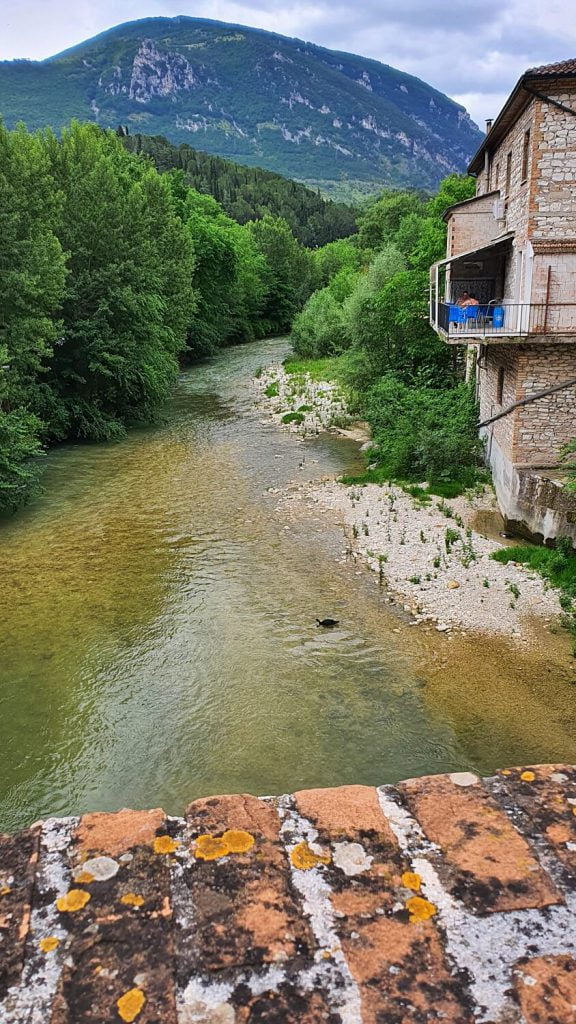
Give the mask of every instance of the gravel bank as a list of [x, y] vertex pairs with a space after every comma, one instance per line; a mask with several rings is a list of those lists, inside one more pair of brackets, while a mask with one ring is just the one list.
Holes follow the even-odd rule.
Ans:
[[[294, 483], [279, 499], [279, 508], [288, 516], [299, 513], [316, 513], [319, 508], [332, 512], [343, 529], [347, 544], [341, 559], [352, 558], [368, 566], [403, 605], [414, 623], [427, 623], [445, 634], [454, 629], [504, 635], [529, 643], [532, 636], [531, 617], [538, 616], [550, 621], [560, 614], [559, 595], [539, 575], [515, 563], [503, 566], [489, 556], [504, 545], [474, 530], [472, 524], [479, 511], [496, 509], [496, 499], [490, 487], [447, 501], [431, 496], [429, 502], [420, 502], [396, 485], [345, 486], [333, 480]], [[333, 384], [288, 376], [280, 365], [267, 368], [257, 382], [259, 406], [278, 423], [305, 436], [350, 421], [344, 397]], [[304, 405], [302, 422], [282, 423], [286, 412], [296, 411]]]

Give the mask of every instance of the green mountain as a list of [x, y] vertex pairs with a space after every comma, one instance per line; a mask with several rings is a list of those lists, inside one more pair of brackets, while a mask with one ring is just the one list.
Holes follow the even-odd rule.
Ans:
[[146, 19], [124, 24], [42, 62], [22, 61], [0, 62], [0, 112], [9, 127], [22, 119], [31, 129], [49, 124], [58, 129], [72, 118], [95, 120], [104, 126], [128, 125], [130, 133], [162, 134], [174, 142], [192, 142], [198, 149], [329, 188], [331, 183], [352, 182], [366, 185], [435, 187], [446, 174], [463, 169], [482, 138], [465, 109], [420, 80], [374, 60], [335, 51], [265, 31], [196, 18], [180, 17]]

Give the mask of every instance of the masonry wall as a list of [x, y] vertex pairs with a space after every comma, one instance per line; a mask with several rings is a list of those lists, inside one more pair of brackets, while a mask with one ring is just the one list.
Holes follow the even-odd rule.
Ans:
[[[491, 157], [488, 172], [484, 169], [477, 177], [477, 190], [479, 195], [483, 195], [492, 190], [499, 190], [501, 199], [506, 203], [505, 219], [500, 225], [500, 233], [507, 231], [514, 231], [517, 244], [524, 242], [528, 235], [530, 190], [535, 159], [536, 146], [535, 133], [536, 101], [531, 101], [510, 132], [504, 138]], [[522, 176], [524, 137], [527, 130], [532, 133], [526, 178]], [[508, 153], [512, 154], [510, 189], [506, 191], [506, 166]]]
[[[576, 117], [548, 103], [538, 100], [536, 104], [533, 157], [535, 165], [531, 186], [529, 233], [533, 240], [576, 240]], [[572, 80], [542, 86], [541, 91], [557, 101], [575, 109], [576, 83]]]
[[[487, 419], [505, 407], [529, 395], [559, 383], [576, 378], [576, 344], [551, 343], [539, 345], [488, 345], [478, 367], [478, 382], [481, 420]], [[513, 411], [497, 422], [486, 432], [487, 454], [491, 458], [491, 437], [498, 447], [503, 457], [516, 464], [545, 465], [556, 463], [562, 446], [576, 436], [576, 385]], [[502, 402], [498, 402], [498, 383], [500, 368], [504, 371]]]
[[448, 224], [447, 255], [451, 256], [466, 252], [489, 244], [500, 232], [499, 223], [494, 218], [493, 212], [494, 202], [499, 196], [494, 195], [479, 197], [459, 207], [450, 215]]

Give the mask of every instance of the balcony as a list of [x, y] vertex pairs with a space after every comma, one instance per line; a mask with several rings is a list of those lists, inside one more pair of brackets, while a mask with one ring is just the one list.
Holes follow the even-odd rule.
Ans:
[[530, 303], [492, 302], [464, 307], [441, 301], [431, 303], [430, 325], [451, 344], [467, 344], [476, 341], [486, 342], [514, 338], [529, 338], [536, 341], [556, 337], [573, 337], [576, 341], [576, 303]]

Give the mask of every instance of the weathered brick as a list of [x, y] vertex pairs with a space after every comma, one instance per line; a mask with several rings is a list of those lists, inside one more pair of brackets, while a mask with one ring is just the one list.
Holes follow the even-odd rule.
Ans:
[[25, 946], [29, 925], [35, 870], [38, 859], [39, 839], [39, 828], [33, 828], [14, 836], [0, 836], [0, 1000], [2, 1000], [9, 988], [17, 983], [22, 972]]
[[545, 956], [534, 959], [526, 959], [519, 961], [513, 972], [514, 990], [519, 1006], [524, 1024], [573, 1024], [576, 1020], [576, 960], [568, 956]]
[[[173, 964], [174, 956], [171, 923], [169, 856], [154, 851], [155, 831], [164, 832], [164, 812], [137, 812], [123, 811], [116, 814], [86, 815], [76, 832], [74, 845], [69, 852], [73, 876], [71, 888], [87, 892], [91, 899], [77, 911], [61, 911], [61, 919], [67, 930], [66, 956], [56, 995], [50, 1024], [80, 1024], [120, 1019], [117, 1001], [136, 988], [145, 1000], [138, 1016], [138, 1024], [176, 1024], [176, 1015]], [[99, 878], [99, 870], [112, 877]]]
[[[465, 980], [452, 971], [445, 958], [441, 938], [434, 919], [436, 908], [422, 897], [419, 879], [399, 850], [398, 843], [381, 811], [376, 791], [367, 787], [342, 787], [338, 789], [304, 791], [294, 795], [297, 810], [319, 830], [318, 842], [332, 851], [332, 862], [324, 869], [330, 889], [330, 899], [335, 915], [335, 928], [351, 973], [359, 988], [364, 1024], [409, 1024], [439, 1020], [463, 1023], [473, 1019]], [[421, 910], [423, 919], [417, 920]]]
[[460, 776], [430, 776], [401, 783], [398, 788], [429, 839], [440, 846], [443, 865], [443, 881], [450, 892], [477, 913], [539, 907], [562, 902], [562, 897], [540, 865], [527, 841], [514, 827], [505, 814], [479, 781], [472, 785], [461, 785], [453, 780]]
[[76, 834], [76, 841], [78, 848], [86, 852], [95, 851], [113, 856], [131, 849], [134, 846], [151, 843], [166, 818], [162, 809], [146, 811], [135, 811], [126, 809], [113, 814], [105, 813], [92, 813], [83, 816]]
[[[492, 787], [496, 797], [500, 796], [505, 806], [519, 809], [522, 815], [519, 826], [536, 840], [542, 835], [552, 847], [563, 868], [563, 883], [576, 890], [576, 769], [565, 764], [528, 766], [505, 770], [497, 776]], [[523, 774], [534, 778], [522, 778]]]

